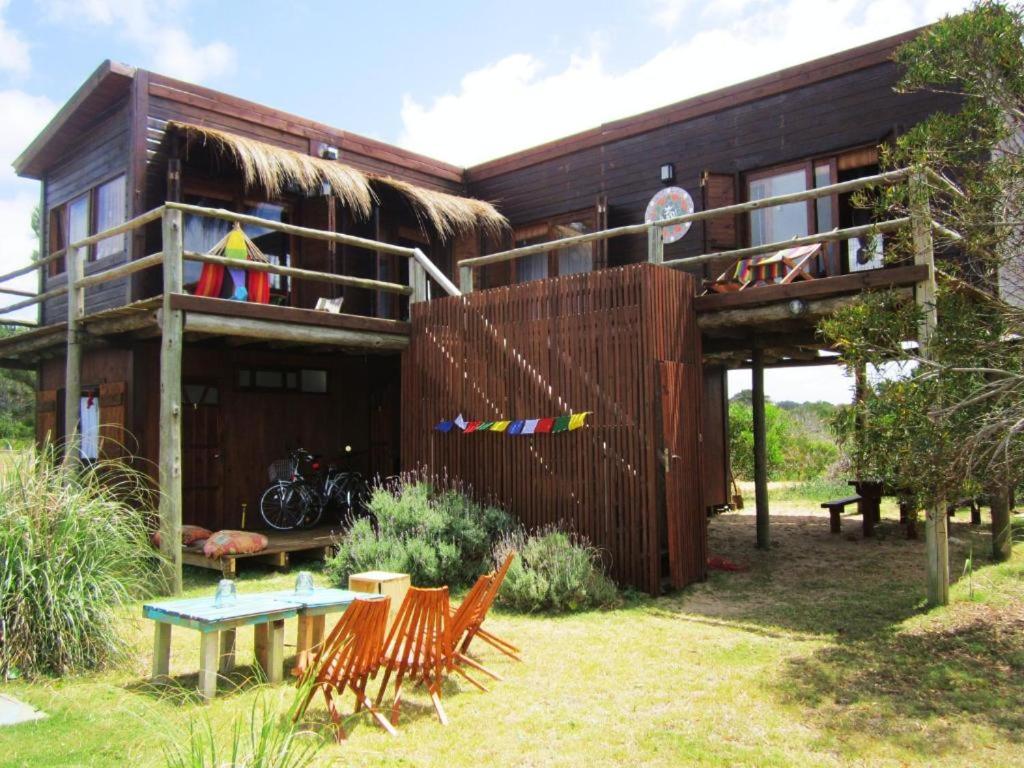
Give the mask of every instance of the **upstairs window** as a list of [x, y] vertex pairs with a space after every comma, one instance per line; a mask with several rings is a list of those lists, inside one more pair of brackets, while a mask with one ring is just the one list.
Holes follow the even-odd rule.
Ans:
[[[95, 232], [102, 232], [126, 221], [126, 189], [125, 176], [121, 175], [97, 187], [95, 191]], [[123, 252], [126, 244], [126, 235], [123, 233], [106, 239], [98, 243], [95, 250], [95, 258], [100, 259]]]
[[[53, 254], [65, 250], [68, 245], [122, 223], [126, 220], [127, 205], [125, 175], [120, 175], [99, 185], [63, 204], [50, 209], [48, 216], [48, 253]], [[90, 261], [108, 257], [124, 252], [126, 248], [126, 237], [124, 233], [106, 239], [87, 249], [86, 259]], [[48, 272], [51, 276], [63, 273], [66, 267], [66, 261], [63, 256], [50, 263]]]
[[[514, 262], [514, 282], [522, 283], [549, 277], [562, 276], [593, 271], [595, 262], [595, 243], [585, 243], [522, 257]], [[594, 230], [594, 215], [592, 211], [583, 211], [577, 213], [517, 228], [515, 235], [515, 246], [519, 247], [586, 234]]]
[[[759, 209], [750, 213], [750, 236], [752, 246], [784, 241], [796, 237], [808, 235], [813, 225], [813, 211], [805, 201]], [[807, 167], [803, 163], [799, 166], [751, 175], [748, 179], [748, 200], [754, 201], [766, 198], [805, 191], [809, 188], [810, 181]]]

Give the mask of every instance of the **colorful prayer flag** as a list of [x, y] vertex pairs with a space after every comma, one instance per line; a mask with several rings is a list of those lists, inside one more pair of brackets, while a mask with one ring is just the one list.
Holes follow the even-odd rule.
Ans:
[[495, 423], [494, 421], [487, 421], [480, 423], [476, 430], [477, 431], [488, 431], [492, 428]]
[[507, 429], [511, 422], [507, 420], [501, 421], [496, 421], [491, 428], [491, 431], [496, 432], [503, 432]]
[[465, 430], [468, 424], [461, 413], [454, 419], [454, 425], [456, 426], [461, 430]]
[[555, 422], [555, 418], [543, 418], [538, 420], [534, 432], [537, 433], [550, 433], [552, 430]]
[[571, 417], [568, 415], [565, 415], [558, 417], [554, 420], [554, 424], [552, 430], [553, 433], [558, 433], [568, 431]]
[[513, 435], [517, 435], [521, 434], [525, 425], [525, 420], [516, 420], [518, 421], [513, 421], [507, 430], [507, 433]]
[[527, 435], [530, 434], [534, 434], [539, 421], [538, 419], [529, 419], [525, 421], [523, 429], [521, 430], [521, 434]]
[[464, 429], [464, 433], [468, 434], [477, 431], [478, 429], [485, 422], [479, 421], [470, 421]]
[[435, 428], [436, 430], [445, 433], [449, 432], [454, 426], [454, 422], [450, 420], [442, 420]]
[[590, 412], [582, 412], [571, 415], [568, 428], [571, 431], [578, 429], [585, 426], [585, 421]]

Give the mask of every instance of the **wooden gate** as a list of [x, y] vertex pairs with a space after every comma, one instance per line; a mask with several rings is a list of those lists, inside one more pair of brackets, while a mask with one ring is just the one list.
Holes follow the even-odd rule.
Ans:
[[706, 577], [706, 517], [703, 497], [701, 436], [702, 368], [694, 363], [658, 362], [657, 367], [660, 387], [661, 433], [661, 468], [663, 472], [664, 518], [662, 549], [667, 555], [669, 581], [675, 589]]

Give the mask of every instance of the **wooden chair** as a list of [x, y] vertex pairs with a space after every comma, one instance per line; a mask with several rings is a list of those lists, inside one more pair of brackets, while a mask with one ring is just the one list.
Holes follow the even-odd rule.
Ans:
[[378, 707], [386, 692], [391, 675], [395, 673], [395, 688], [391, 714], [391, 723], [396, 725], [398, 721], [403, 683], [408, 680], [426, 685], [440, 722], [447, 726], [448, 719], [440, 700], [441, 686], [446, 675], [454, 669], [449, 596], [447, 587], [433, 589], [410, 587], [396, 616], [384, 648], [385, 673], [374, 703]]
[[463, 667], [467, 666], [483, 673], [498, 681], [503, 680], [500, 676], [489, 670], [481, 664], [465, 655], [463, 649], [455, 647], [459, 640], [479, 626], [486, 614], [488, 595], [495, 575], [493, 572], [479, 577], [458, 608], [451, 612], [451, 635], [453, 639], [453, 668], [469, 682], [484, 692], [488, 689], [470, 676]]
[[491, 575], [490, 585], [486, 593], [481, 600], [481, 607], [474, 615], [474, 621], [468, 624], [464, 632], [454, 638], [460, 653], [465, 654], [474, 638], [478, 637], [498, 650], [517, 661], [521, 661], [519, 649], [511, 643], [496, 636], [482, 629], [482, 625], [500, 589], [509, 568], [517, 553], [511, 550], [506, 557], [500, 568]]
[[344, 613], [325, 641], [317, 655], [314, 663], [300, 682], [300, 689], [308, 686], [308, 693], [295, 714], [296, 721], [304, 713], [317, 690], [322, 690], [339, 741], [346, 736], [336, 699], [342, 697], [347, 687], [356, 695], [355, 713], [365, 706], [381, 726], [392, 735], [398, 735], [393, 726], [367, 698], [366, 689], [368, 679], [376, 675], [382, 660], [384, 637], [390, 605], [390, 596], [378, 597], [357, 597]]

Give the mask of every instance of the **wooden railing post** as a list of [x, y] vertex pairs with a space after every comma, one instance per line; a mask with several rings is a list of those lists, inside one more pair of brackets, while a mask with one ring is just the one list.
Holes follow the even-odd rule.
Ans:
[[770, 518], [768, 494], [767, 461], [766, 410], [764, 384], [764, 355], [762, 347], [755, 347], [752, 351], [752, 414], [754, 446], [754, 470], [756, 521], [756, 547], [767, 550], [770, 546]]
[[[922, 313], [918, 329], [918, 341], [920, 353], [923, 357], [929, 357], [929, 349], [937, 324], [937, 314], [934, 257], [930, 200], [927, 173], [923, 168], [915, 168], [909, 178], [909, 203], [911, 223], [911, 230], [915, 264], [927, 267], [927, 275], [915, 288], [916, 301]], [[941, 497], [931, 500], [926, 513], [925, 533], [927, 561], [927, 600], [932, 606], [949, 604], [948, 524], [945, 499]]]
[[77, 462], [80, 456], [79, 448], [80, 444], [81, 362], [81, 319], [85, 313], [84, 288], [78, 284], [84, 275], [84, 255], [88, 250], [72, 246], [66, 249], [67, 308], [67, 346], [66, 355], [64, 421], [65, 425], [64, 458], [65, 464]]
[[429, 300], [428, 291], [427, 273], [423, 266], [415, 259], [410, 259], [409, 264], [409, 285], [412, 290], [409, 298], [410, 306], [415, 303]]
[[662, 264], [664, 261], [664, 241], [662, 228], [655, 224], [651, 224], [648, 229], [648, 262], [654, 264]]
[[459, 271], [460, 277], [460, 283], [459, 288], [463, 294], [467, 294], [473, 292], [474, 288], [474, 280], [473, 267], [467, 266], [462, 266]]
[[160, 395], [159, 422], [159, 472], [160, 500], [159, 505], [161, 549], [165, 557], [163, 565], [166, 589], [171, 595], [180, 593], [182, 586], [182, 554], [181, 543], [182, 497], [181, 455], [182, 449], [181, 379], [183, 344], [183, 314], [181, 310], [172, 308], [171, 296], [183, 290], [183, 247], [182, 214], [180, 210], [166, 209], [163, 215], [162, 227], [163, 239], [163, 301], [161, 313]]

